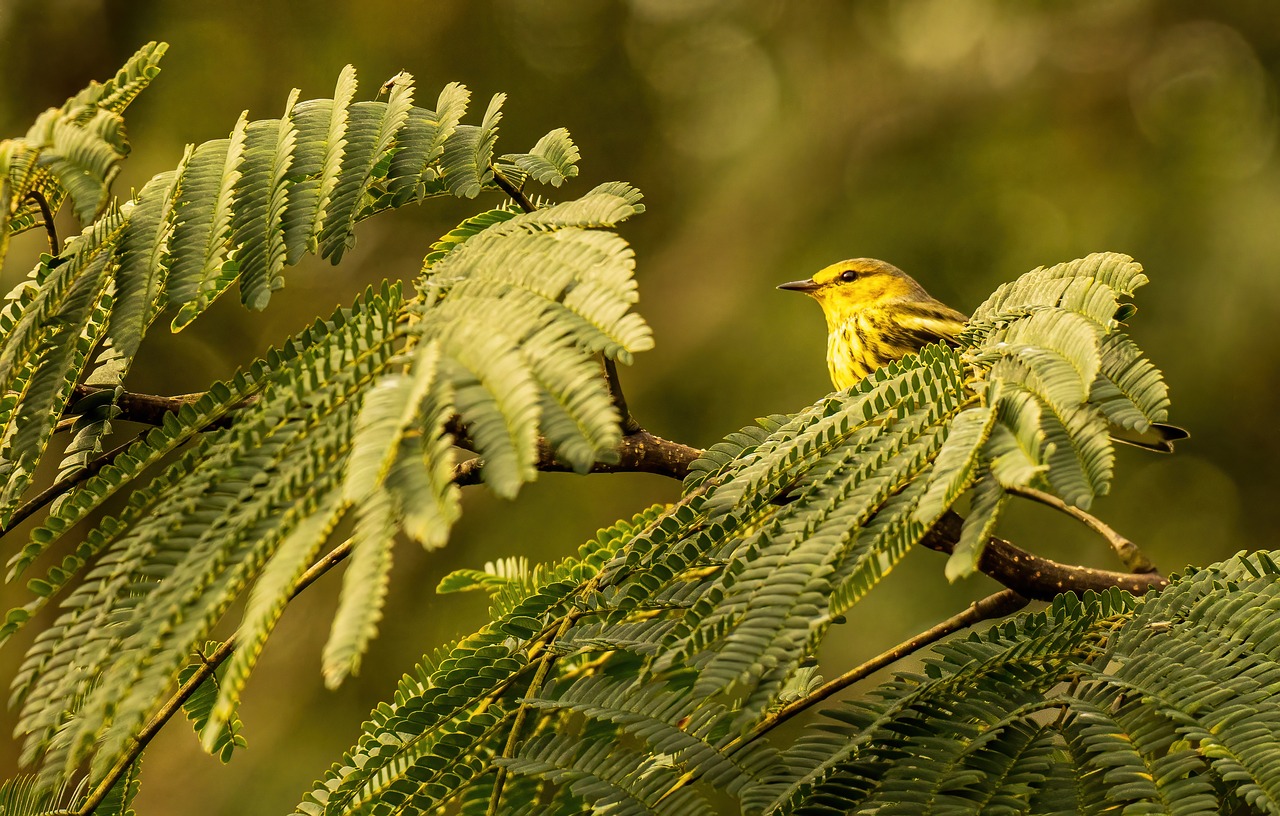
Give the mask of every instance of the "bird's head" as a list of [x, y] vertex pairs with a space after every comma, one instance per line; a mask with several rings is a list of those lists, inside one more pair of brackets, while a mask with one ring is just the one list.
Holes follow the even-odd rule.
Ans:
[[856, 312], [883, 305], [893, 301], [929, 299], [928, 294], [915, 280], [892, 264], [875, 259], [859, 258], [847, 260], [825, 267], [808, 279], [780, 284], [779, 289], [804, 292], [818, 301], [830, 321], [836, 322]]

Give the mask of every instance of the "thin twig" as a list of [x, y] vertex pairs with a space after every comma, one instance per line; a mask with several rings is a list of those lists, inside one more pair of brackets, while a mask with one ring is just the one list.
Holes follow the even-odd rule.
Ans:
[[50, 254], [56, 256], [59, 252], [60, 243], [54, 220], [54, 216], [46, 199], [39, 191], [31, 190], [26, 193], [26, 199], [34, 200], [41, 212], [43, 224], [50, 246]]
[[616, 410], [619, 416], [623, 433], [629, 435], [642, 431], [642, 427], [630, 412], [620, 381], [616, 361], [608, 356], [603, 356], [603, 364], [609, 392]]
[[490, 169], [493, 174], [494, 180], [497, 186], [523, 209], [527, 213], [534, 212], [537, 208], [518, 186], [514, 185], [496, 166], [490, 165]]
[[877, 671], [955, 632], [986, 620], [1004, 617], [1023, 608], [1031, 601], [1013, 590], [1005, 589], [973, 603], [962, 612], [948, 619], [833, 679], [803, 697], [783, 707], [760, 723], [743, 741], [749, 742], [805, 710]]
[[5, 535], [36, 512], [49, 504], [64, 493], [95, 475], [131, 446], [136, 440], [131, 439], [91, 461], [70, 476], [55, 482], [43, 491], [17, 508], [5, 523], [0, 526], [0, 536]]
[[1006, 487], [1007, 492], [1038, 502], [1061, 512], [1079, 521], [1104, 538], [1109, 544], [1121, 562], [1131, 573], [1150, 573], [1158, 571], [1155, 566], [1135, 544], [1096, 517], [1084, 510], [1067, 503], [1055, 495], [1030, 487]]
[[[99, 806], [115, 784], [119, 780], [157, 734], [199, 687], [206, 680], [233, 654], [237, 644], [234, 634], [222, 642], [207, 658], [203, 658], [199, 667], [158, 710], [134, 738], [129, 748], [117, 761], [75, 812], [75, 816], [87, 816]], [[331, 550], [304, 573], [289, 593], [290, 601], [349, 555], [353, 542], [349, 539]]]

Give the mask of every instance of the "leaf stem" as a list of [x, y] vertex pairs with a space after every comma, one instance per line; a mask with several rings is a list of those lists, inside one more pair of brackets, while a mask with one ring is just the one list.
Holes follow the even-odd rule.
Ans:
[[1153, 573], [1158, 570], [1155, 566], [1135, 544], [1096, 517], [1081, 508], [1067, 503], [1055, 495], [1030, 487], [1008, 487], [1007, 492], [1045, 505], [1076, 519], [1106, 540], [1123, 565], [1132, 573]]
[[760, 723], [746, 736], [738, 739], [745, 743], [753, 740], [805, 710], [877, 671], [955, 632], [987, 620], [1004, 617], [1024, 608], [1030, 600], [1011, 589], [1005, 589], [973, 603], [966, 609], [908, 640], [897, 645], [826, 683], [803, 697], [783, 707]]
[[489, 168], [493, 175], [495, 183], [504, 193], [519, 205], [524, 212], [529, 213], [534, 212], [537, 208], [524, 193], [521, 188], [515, 185], [496, 167], [491, 164]]
[[[734, 751], [758, 739], [788, 720], [855, 683], [921, 649], [955, 632], [986, 620], [1004, 617], [1025, 607], [1030, 601], [1009, 588], [975, 602], [962, 612], [943, 621], [935, 626], [855, 667], [819, 687], [798, 700], [784, 706], [765, 718], [750, 731], [727, 742], [719, 750], [722, 756], [728, 756]], [[686, 772], [658, 798], [659, 803], [695, 779], [695, 772]]]

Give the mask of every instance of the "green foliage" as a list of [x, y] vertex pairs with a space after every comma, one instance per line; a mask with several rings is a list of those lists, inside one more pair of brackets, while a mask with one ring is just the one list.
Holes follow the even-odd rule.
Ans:
[[[484, 588], [496, 594], [492, 624], [403, 680], [393, 706], [376, 709], [361, 740], [299, 806], [300, 814], [340, 814], [487, 804], [502, 777], [500, 812], [518, 812], [531, 784], [544, 810], [569, 813], [587, 807], [625, 813], [710, 812], [713, 791], [737, 797], [747, 809], [786, 812], [820, 799], [816, 782], [856, 744], [846, 733], [820, 744], [807, 739], [780, 755], [767, 736], [781, 700], [813, 682], [807, 667], [825, 630], [868, 592], [943, 514], [972, 488], [974, 504], [952, 563], [971, 570], [1012, 486], [1056, 487], [1052, 421], [1071, 412], [1089, 419], [1070, 425], [1068, 442], [1085, 451], [1112, 445], [1093, 384], [1112, 382], [1100, 364], [1120, 298], [1141, 282], [1138, 266], [1124, 256], [1100, 255], [1025, 276], [980, 311], [960, 347], [931, 346], [790, 417], [772, 417], [715, 445], [691, 469], [682, 500], [661, 513], [600, 534], [592, 569], [579, 557], [546, 572], [511, 562], [446, 577], [441, 590]], [[1050, 705], [1026, 708], [1026, 693], [1062, 686], [1084, 641], [1105, 649], [1105, 633], [1139, 605], [1114, 592], [1103, 599], [1060, 600], [1053, 614], [1023, 620], [1041, 639], [1009, 645], [1020, 676], [984, 687], [985, 699], [1005, 701], [1033, 724]], [[867, 776], [886, 785], [885, 803], [915, 801], [916, 767], [885, 761]], [[1164, 389], [1152, 367], [1138, 409], [1162, 420]], [[929, 711], [956, 712], [957, 684], [938, 683]], [[1099, 493], [1110, 474], [1072, 461]], [[946, 726], [969, 735], [973, 714], [962, 708]], [[894, 758], [905, 754], [879, 735], [868, 742]], [[986, 657], [963, 670], [987, 684]], [[1053, 744], [1027, 754], [1049, 768]], [[1012, 765], [1000, 783], [1028, 773]], [[1006, 693], [1016, 680], [1023, 696]], [[1017, 628], [992, 634], [1012, 639]]]
[[1001, 807], [1033, 812], [1169, 812], [1174, 813], [1275, 812], [1280, 808], [1273, 765], [1262, 746], [1275, 732], [1280, 711], [1265, 689], [1280, 669], [1270, 612], [1280, 596], [1280, 572], [1270, 554], [1259, 553], [1188, 573], [1163, 592], [1137, 601], [1114, 590], [1105, 595], [1061, 596], [1050, 608], [935, 649], [921, 674], [901, 674], [871, 697], [827, 712], [835, 721], [824, 734], [812, 736], [788, 752], [787, 772], [771, 783], [779, 812], [836, 813], [872, 811], [892, 803], [915, 802], [958, 813]]
[[[39, 764], [46, 785], [91, 760], [89, 778], [97, 784], [130, 751], [131, 739], [175, 679], [183, 683], [199, 666], [187, 662], [238, 597], [249, 595], [234, 658], [187, 703], [206, 748], [225, 757], [239, 740], [235, 703], [270, 632], [333, 529], [349, 511], [355, 518], [343, 598], [325, 654], [325, 678], [333, 685], [355, 670], [377, 627], [396, 534], [401, 530], [430, 548], [443, 545], [460, 508], [453, 472], [457, 428], [486, 460], [486, 478], [508, 496], [533, 477], [538, 437], [550, 439], [550, 451], [583, 470], [619, 440], [618, 419], [593, 355], [629, 359], [652, 342], [644, 322], [628, 310], [635, 301], [632, 254], [608, 229], [641, 208], [631, 187], [605, 184], [581, 199], [525, 216], [470, 220], [432, 252], [420, 294], [407, 302], [390, 283], [311, 327], [182, 408], [83, 479], [118, 408], [119, 389], [144, 333], [165, 308], [176, 308], [173, 330], [183, 329], [238, 279], [246, 303], [259, 309], [282, 283], [281, 270], [310, 250], [337, 262], [353, 241], [355, 223], [388, 208], [451, 192], [472, 197], [489, 188], [500, 98], [477, 126], [461, 125], [469, 94], [456, 84], [442, 91], [437, 112], [413, 107], [411, 77], [395, 77], [385, 101], [355, 102], [356, 79], [348, 67], [332, 100], [289, 101], [283, 118], [252, 123], [242, 116], [229, 137], [191, 148], [174, 171], [157, 175], [130, 203], [111, 207], [56, 257], [45, 257], [0, 313], [0, 467], [6, 516], [15, 510], [98, 344], [107, 342], [75, 405], [81, 417], [63, 463], [64, 496], [10, 564], [9, 581], [77, 534], [72, 550], [30, 583], [33, 600], [6, 615], [0, 637], [8, 638], [50, 600], [64, 594], [58, 617], [31, 648], [13, 685], [25, 762]], [[568, 134], [557, 130], [527, 154], [555, 166], [534, 175], [559, 183], [577, 172]], [[471, 341], [495, 304], [505, 310], [507, 332], [487, 330], [483, 349]], [[134, 91], [105, 89], [81, 102], [119, 108]], [[57, 173], [40, 182], [49, 202], [82, 194], [57, 187]], [[141, 82], [155, 73], [140, 62], [127, 67], [117, 82]], [[102, 504], [128, 487], [124, 509], [101, 517]], [[82, 165], [106, 188], [116, 165]], [[134, 60], [153, 60], [162, 49], [149, 49]]]
[[[227, 137], [191, 148], [173, 173], [159, 174], [134, 199], [102, 218], [58, 255], [37, 266], [0, 318], [0, 384], [7, 396], [0, 406], [0, 472], [7, 480], [0, 497], [0, 520], [13, 511], [88, 360], [86, 356], [105, 329], [115, 353], [106, 358], [110, 373], [95, 380], [109, 386], [123, 380], [145, 332], [166, 305], [177, 307], [173, 330], [185, 328], [237, 280], [245, 304], [264, 309], [272, 292], [283, 285], [282, 269], [312, 251], [337, 263], [353, 243], [355, 223], [386, 209], [448, 193], [474, 197], [492, 181], [489, 167], [500, 117], [497, 97], [479, 126], [459, 125], [469, 97], [459, 85], [445, 87], [435, 112], [412, 105], [413, 81], [403, 73], [392, 84], [387, 101], [353, 102], [358, 82], [350, 66], [340, 75], [333, 99], [298, 102], [294, 91], [282, 118], [250, 122], [243, 115]], [[0, 168], [10, 170], [5, 188], [15, 208], [32, 189], [56, 203], [66, 188], [84, 220], [106, 207], [105, 191], [124, 152], [112, 161], [80, 161], [64, 172], [54, 159], [62, 148], [33, 136], [7, 143], [0, 156], [26, 156]], [[118, 111], [153, 77], [162, 46], [149, 46], [138, 53], [112, 84], [93, 87], [47, 116], [78, 123], [93, 111], [119, 119]], [[568, 136], [556, 130], [533, 151], [556, 160], [560, 179], [572, 174]], [[77, 441], [77, 450], [95, 450], [108, 425], [102, 422]], [[64, 176], [102, 189], [89, 207], [87, 193], [64, 185]], [[22, 174], [41, 162], [56, 169], [37, 178]], [[111, 313], [111, 291], [119, 293], [120, 312]], [[109, 144], [96, 129], [81, 138]], [[51, 360], [43, 350], [56, 350], [62, 357]], [[7, 430], [21, 424], [22, 434]]]
[[[147, 47], [108, 85], [90, 87], [28, 138], [5, 143], [6, 234], [31, 225], [25, 194], [72, 201], [86, 228], [55, 256], [46, 255], [0, 311], [0, 505], [13, 518], [68, 406], [79, 418], [58, 475], [62, 497], [9, 562], [9, 581], [40, 565], [29, 602], [5, 616], [0, 639], [7, 639], [53, 599], [59, 610], [28, 650], [12, 687], [24, 762], [40, 773], [0, 788], [0, 812], [83, 807], [124, 814], [137, 788], [135, 739], [178, 684], [204, 748], [226, 760], [244, 740], [236, 711], [241, 692], [289, 600], [326, 569], [349, 559], [322, 666], [330, 687], [356, 672], [378, 628], [401, 533], [431, 550], [443, 546], [460, 514], [459, 448], [481, 457], [465, 464], [499, 496], [512, 497], [545, 466], [586, 471], [616, 455], [623, 430], [599, 360], [629, 362], [653, 340], [635, 305], [634, 255], [614, 228], [644, 208], [634, 187], [612, 182], [557, 204], [512, 191], [531, 181], [559, 187], [577, 174], [578, 150], [564, 130], [553, 130], [527, 153], [495, 154], [503, 94], [494, 97], [478, 124], [463, 124], [470, 93], [449, 84], [431, 110], [414, 105], [412, 77], [397, 74], [375, 101], [358, 101], [355, 70], [343, 69], [331, 99], [288, 101], [279, 120], [238, 120], [228, 138], [201, 143], [121, 205], [107, 194], [125, 147], [118, 112], [151, 78], [162, 47]], [[1169, 401], [1160, 373], [1120, 329], [1144, 275], [1130, 257], [1104, 253], [1030, 272], [991, 295], [955, 345], [931, 345], [794, 414], [768, 417], [712, 446], [689, 470], [681, 500], [608, 527], [559, 564], [530, 566], [520, 558], [447, 576], [439, 591], [488, 591], [492, 621], [422, 662], [373, 713], [357, 742], [297, 805], [301, 815], [418, 812], [710, 813], [730, 800], [749, 813], [896, 812], [1280, 812], [1271, 736], [1279, 727], [1273, 612], [1280, 599], [1280, 571], [1265, 553], [1188, 573], [1159, 595], [1061, 595], [1050, 607], [934, 648], [922, 668], [832, 712], [827, 728], [784, 745], [772, 733], [815, 689], [814, 658], [823, 637], [948, 513], [969, 504], [946, 574], [954, 580], [974, 572], [1003, 509], [1020, 488], [1034, 487], [1083, 508], [1111, 486], [1113, 426], [1143, 434], [1165, 419]], [[167, 309], [178, 332], [238, 281], [243, 303], [260, 310], [307, 252], [338, 262], [353, 244], [356, 224], [384, 210], [441, 195], [472, 197], [502, 188], [524, 207], [484, 209], [433, 244], [411, 289], [388, 280], [170, 412], [106, 463], [97, 459], [143, 336]], [[232, 647], [209, 639], [238, 601], [244, 605]], [[53, 793], [84, 772], [87, 790]], [[339, 526], [350, 538], [322, 556]]]

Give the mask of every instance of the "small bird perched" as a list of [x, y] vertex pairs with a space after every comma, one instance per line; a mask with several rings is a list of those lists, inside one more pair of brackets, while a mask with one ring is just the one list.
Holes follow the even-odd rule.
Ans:
[[[820, 303], [828, 325], [827, 361], [831, 380], [837, 390], [846, 389], [876, 370], [931, 343], [953, 340], [964, 328], [968, 317], [931, 296], [920, 284], [896, 266], [876, 259], [857, 258], [826, 266], [809, 279], [783, 283], [777, 288], [807, 293]], [[1172, 452], [1172, 441], [1188, 437], [1187, 431], [1173, 426], [1156, 423], [1149, 432], [1142, 434], [1116, 428], [1111, 435], [1118, 441], [1162, 452]]]
[[832, 382], [838, 391], [848, 388], [874, 371], [928, 344], [953, 338], [963, 330], [967, 317], [929, 295], [921, 285], [897, 267], [876, 259], [858, 258], [826, 266], [810, 279], [781, 284], [778, 288], [804, 292], [819, 302], [825, 315], [829, 331], [827, 361]]

